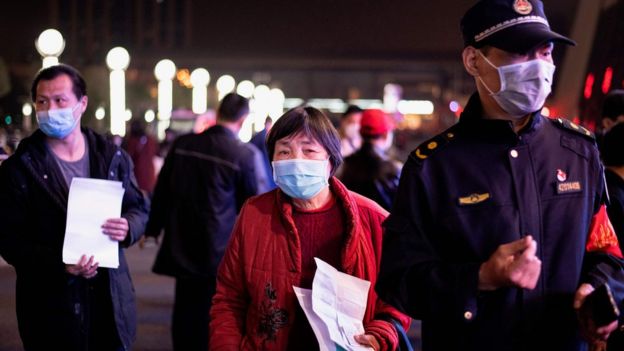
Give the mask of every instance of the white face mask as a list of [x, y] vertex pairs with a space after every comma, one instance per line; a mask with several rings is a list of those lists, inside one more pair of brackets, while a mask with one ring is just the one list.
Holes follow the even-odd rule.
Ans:
[[511, 116], [515, 118], [521, 118], [542, 108], [547, 97], [551, 91], [551, 86], [555, 69], [555, 65], [540, 59], [536, 59], [525, 62], [497, 67], [478, 50], [478, 51], [488, 64], [497, 69], [500, 79], [500, 90], [494, 93], [485, 83], [480, 76], [478, 78], [499, 106]]

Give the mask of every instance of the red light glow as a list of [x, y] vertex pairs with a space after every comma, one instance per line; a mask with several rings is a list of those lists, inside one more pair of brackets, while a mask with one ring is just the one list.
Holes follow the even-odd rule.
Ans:
[[605, 70], [603, 80], [602, 87], [602, 91], [605, 95], [606, 94], [608, 93], [611, 87], [613, 74], [613, 70], [612, 67], [607, 67]]
[[589, 73], [587, 76], [585, 83], [584, 91], [584, 95], [585, 99], [587, 99], [591, 98], [592, 94], [592, 91], [595, 78], [593, 73]]

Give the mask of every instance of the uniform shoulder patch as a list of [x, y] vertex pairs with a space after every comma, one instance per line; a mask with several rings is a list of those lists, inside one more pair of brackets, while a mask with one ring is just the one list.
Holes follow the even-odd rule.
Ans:
[[556, 118], [551, 120], [553, 123], [561, 128], [575, 132], [593, 140], [595, 139], [595, 134], [586, 128], [564, 118]]
[[426, 159], [451, 141], [456, 138], [456, 133], [452, 128], [424, 142], [413, 151], [411, 155], [418, 161], [422, 161]]

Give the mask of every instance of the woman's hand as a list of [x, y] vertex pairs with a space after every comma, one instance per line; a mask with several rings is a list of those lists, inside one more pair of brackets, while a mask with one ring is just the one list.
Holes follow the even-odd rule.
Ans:
[[373, 335], [369, 334], [363, 334], [359, 335], [355, 335], [354, 337], [355, 341], [362, 345], [371, 347], [374, 351], [379, 351], [381, 348], [379, 343]]

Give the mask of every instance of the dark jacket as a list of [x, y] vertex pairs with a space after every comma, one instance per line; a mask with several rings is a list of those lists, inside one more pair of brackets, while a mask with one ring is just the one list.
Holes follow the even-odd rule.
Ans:
[[[605, 172], [605, 177], [609, 195], [609, 204], [607, 207], [607, 212], [620, 242], [620, 246], [624, 251], [624, 180], [616, 173], [608, 169]], [[620, 151], [624, 153], [624, 150]]]
[[[620, 307], [624, 307], [624, 273], [622, 259], [604, 252], [609, 249], [621, 255], [613, 233], [599, 250], [590, 249], [597, 244], [588, 240], [593, 217], [604, 212], [605, 193], [602, 168], [595, 143], [587, 130], [562, 119], [549, 119], [535, 113], [530, 123], [516, 135], [510, 121], [482, 119], [479, 97], [475, 94], [470, 100], [458, 124], [436, 137], [424, 143], [411, 153], [403, 169], [398, 193], [390, 216], [386, 223], [380, 275], [376, 288], [381, 298], [413, 317], [422, 320], [423, 350], [583, 350], [586, 344], [580, 340], [572, 299], [580, 283], [586, 282], [596, 286], [605, 281], [610, 283]], [[480, 264], [488, 260], [499, 245], [517, 240], [531, 234], [537, 242], [537, 255], [542, 262], [542, 270], [535, 289], [501, 288], [494, 291], [479, 291], [477, 287]]]
[[179, 137], [174, 143], [161, 170], [153, 196], [152, 207], [145, 235], [158, 236], [163, 227], [165, 232], [162, 244], [153, 267], [154, 272], [177, 277], [216, 277], [216, 271], [225, 249], [237, 215], [246, 199], [257, 194], [258, 189], [256, 172], [264, 172], [256, 164], [258, 152], [253, 145], [242, 143], [233, 132], [217, 124], [200, 134], [190, 134]]
[[[16, 286], [17, 314], [20, 333], [26, 349], [72, 349], [74, 334], [83, 327], [79, 319], [84, 317], [81, 311], [88, 301], [82, 301], [78, 281], [83, 279], [67, 274], [61, 257], [66, 223], [68, 192], [68, 187], [56, 162], [45, 144], [45, 135], [37, 130], [32, 136], [23, 140], [17, 152], [0, 166], [0, 253], [8, 263], [15, 267], [17, 277]], [[122, 207], [122, 216], [128, 220], [130, 228], [128, 237], [119, 247], [119, 269], [98, 268], [98, 276], [109, 277], [104, 286], [109, 288], [117, 330], [124, 348], [129, 350], [135, 337], [136, 317], [134, 290], [125, 257], [122, 249], [136, 242], [142, 234], [147, 217], [147, 205], [134, 179], [131, 160], [126, 153], [90, 130], [83, 129], [89, 147], [90, 177], [121, 181], [125, 190]]]
[[382, 156], [374, 147], [371, 143], [364, 142], [361, 148], [354, 153], [346, 157], [339, 171], [338, 177], [348, 189], [360, 194], [376, 202], [386, 210], [390, 210], [397, 190], [400, 176], [401, 168], [400, 164]]

